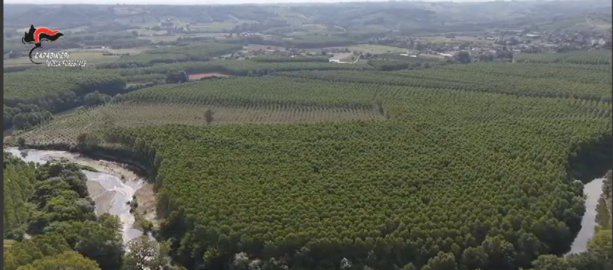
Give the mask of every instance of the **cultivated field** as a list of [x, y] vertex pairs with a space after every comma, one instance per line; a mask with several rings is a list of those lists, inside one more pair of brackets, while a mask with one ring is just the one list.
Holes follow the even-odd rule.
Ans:
[[491, 44], [495, 42], [492, 40], [488, 40], [484, 38], [480, 38], [475, 36], [463, 36], [459, 35], [451, 38], [452, 37], [440, 36], [420, 36], [419, 39], [434, 43], [452, 43], [450, 44], [457, 43], [471, 42], [478, 43], [486, 43]]
[[249, 51], [254, 51], [265, 50], [263, 51], [270, 50], [278, 50], [282, 51], [286, 50], [286, 48], [277, 46], [262, 45], [254, 44], [250, 44], [246, 46], [244, 46], [244, 50]]
[[[279, 124], [302, 123], [331, 122], [350, 120], [384, 120], [384, 116], [374, 108], [368, 109], [334, 108], [324, 108], [312, 106], [300, 106], [288, 107], [283, 105], [257, 106], [217, 106], [213, 105], [207, 106], [185, 103], [170, 104], [166, 103], [159, 104], [153, 103], [120, 103], [77, 112], [69, 115], [59, 117], [50, 124], [22, 136], [28, 140], [37, 144], [58, 143], [76, 143], [76, 137], [83, 132], [90, 132], [112, 127], [154, 126], [158, 125], [177, 124], [197, 126], [239, 124]], [[208, 123], [205, 116], [206, 110], [211, 110], [213, 114], [213, 121]]]
[[409, 49], [396, 47], [383, 45], [363, 44], [360, 45], [352, 46], [347, 47], [352, 51], [362, 52], [366, 53], [377, 54], [393, 52], [403, 52], [405, 53], [412, 50]]
[[228, 77], [232, 75], [229, 75], [221, 73], [197, 73], [195, 74], [189, 74], [189, 80], [193, 81], [194, 80], [199, 80], [203, 78], [214, 77]]

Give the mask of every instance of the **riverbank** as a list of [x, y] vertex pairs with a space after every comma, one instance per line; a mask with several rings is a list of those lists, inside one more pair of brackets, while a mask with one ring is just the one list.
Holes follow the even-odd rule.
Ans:
[[84, 166], [92, 168], [97, 171], [83, 170], [88, 180], [87, 185], [90, 196], [96, 204], [95, 212], [98, 216], [103, 213], [108, 213], [118, 216], [122, 223], [122, 230], [124, 243], [136, 237], [143, 235], [142, 231], [135, 227], [135, 216], [130, 211], [130, 207], [129, 202], [135, 197], [138, 203], [136, 210], [144, 218], [155, 224], [155, 195], [153, 191], [153, 185], [146, 181], [144, 177], [136, 171], [125, 165], [116, 162], [104, 160], [96, 160], [79, 154], [62, 151], [41, 150], [29, 149], [25, 151], [26, 155], [23, 156], [21, 151], [15, 147], [11, 147], [4, 150], [25, 160], [40, 163], [44, 163], [50, 161], [63, 159]]

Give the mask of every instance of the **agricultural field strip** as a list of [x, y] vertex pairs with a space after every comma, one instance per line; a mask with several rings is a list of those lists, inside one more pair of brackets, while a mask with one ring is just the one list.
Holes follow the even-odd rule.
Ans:
[[[78, 94], [84, 94], [98, 90], [105, 91], [97, 86], [106, 81], [121, 83], [121, 81], [136, 82], [148, 80], [162, 80], [165, 73], [171, 70], [185, 70], [190, 73], [215, 72], [225, 72], [237, 75], [246, 75], [250, 72], [261, 70], [333, 70], [370, 68], [365, 65], [337, 65], [330, 63], [318, 63], [314, 62], [304, 63], [259, 63], [248, 61], [212, 61], [208, 62], [189, 62], [170, 64], [160, 64], [153, 67], [122, 69], [89, 69], [76, 72], [66, 69], [34, 69], [4, 74], [4, 85], [5, 103], [13, 104], [19, 102], [36, 102], [41, 98], [53, 98], [72, 91]], [[32, 76], [40, 79], [31, 80]]]
[[[76, 143], [76, 136], [82, 132], [111, 127], [126, 127], [173, 124], [178, 124], [200, 126], [208, 125], [204, 116], [208, 109], [214, 111], [214, 125], [235, 124], [285, 124], [344, 121], [349, 120], [382, 120], [386, 118], [375, 109], [327, 108], [300, 106], [261, 106], [257, 105], [251, 106], [224, 106], [181, 103], [158, 103], [132, 102], [128, 101], [76, 112], [70, 115], [65, 115], [56, 119], [49, 124], [40, 127], [31, 132], [27, 132], [23, 137], [30, 141], [40, 143], [46, 141], [50, 143]], [[95, 126], [87, 126], [93, 122], [100, 123]]]
[[[611, 101], [610, 87], [605, 78], [602, 83], [589, 83], [558, 79], [552, 77], [538, 78], [519, 77], [514, 75], [498, 74], [494, 77], [484, 72], [442, 67], [431, 69], [407, 71], [384, 72], [339, 71], [332, 73], [320, 72], [316, 71], [282, 72], [274, 75], [292, 77], [335, 81], [369, 83], [434, 88], [443, 88], [470, 91], [479, 91], [506, 94], [549, 97], [571, 97], [601, 101]], [[585, 76], [589, 78], [590, 74]]]
[[533, 54], [521, 53], [514, 56], [514, 61], [519, 62], [546, 63], [560, 63], [581, 64], [604, 65], [612, 65], [612, 54], [611, 50], [599, 50], [597, 51], [578, 51], [563, 53], [549, 53]]
[[[398, 117], [398, 111], [405, 112], [404, 117], [409, 117], [406, 113], [412, 111], [401, 105], [411, 96], [427, 94], [460, 97], [467, 95], [473, 97], [488, 97], [482, 102], [500, 95], [482, 93], [460, 92], [449, 90], [432, 91], [426, 88], [404, 87], [385, 85], [374, 86], [367, 84], [328, 82], [323, 82], [316, 80], [290, 80], [280, 77], [248, 78], [158, 86], [144, 89], [124, 95], [116, 100], [116, 104], [81, 111], [74, 114], [59, 117], [49, 124], [26, 133], [25, 137], [41, 142], [51, 134], [61, 134], [59, 141], [74, 141], [79, 132], [105, 127], [102, 125], [85, 129], [84, 126], [95, 120], [113, 126], [172, 124], [204, 125], [203, 117], [205, 108], [210, 108], [219, 113], [215, 124], [284, 123], [289, 123], [293, 119], [302, 119], [308, 122], [330, 121], [355, 119], [342, 113], [337, 114], [333, 111], [348, 111], [360, 115], [368, 113], [356, 119], [377, 119]], [[571, 119], [578, 113], [603, 117], [611, 116], [611, 109], [604, 104], [573, 99], [551, 99], [551, 101], [572, 109], [572, 113], [564, 113], [560, 110], [538, 110], [532, 106], [522, 105], [520, 110], [503, 111], [517, 118], [537, 118], [539, 114], [525, 114], [529, 112], [541, 111], [540, 114], [557, 119]], [[233, 118], [226, 113], [239, 113], [245, 110], [261, 111], [253, 117]], [[301, 118], [304, 113], [310, 111], [332, 113], [335, 117], [316, 116]], [[143, 118], [140, 110], [163, 113], [158, 117]], [[480, 106], [476, 106], [477, 111], [467, 119], [487, 119], [481, 113]], [[531, 100], [539, 105], [539, 99], [523, 97], [520, 100]], [[151, 110], [152, 106], [160, 106], [158, 110]], [[191, 108], [186, 111], [178, 107]], [[410, 113], [411, 118], [418, 117]], [[288, 119], [279, 122], [279, 118]], [[279, 114], [286, 115], [280, 118]]]

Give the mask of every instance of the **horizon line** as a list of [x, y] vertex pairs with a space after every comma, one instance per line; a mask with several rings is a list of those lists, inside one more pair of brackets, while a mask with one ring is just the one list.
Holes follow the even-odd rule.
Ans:
[[225, 3], [223, 0], [206, 3], [187, 3], [183, 2], [167, 3], [150, 3], [131, 3], [132, 1], [120, 3], [80, 3], [68, 2], [42, 1], [41, 2], [35, 1], [22, 2], [4, 1], [3, 5], [87, 5], [110, 6], [158, 6], [162, 5], [167, 6], [177, 6], [181, 5], [194, 6], [221, 5], [237, 5], [244, 4], [267, 5], [292, 4], [331, 4], [354, 3], [386, 3], [390, 2], [409, 3], [459, 3], [476, 3], [499, 2], [584, 2], [581, 0], [354, 0], [298, 0], [294, 1], [288, 0], [281, 0], [278, 2], [262, 2], [246, 0], [229, 1]]

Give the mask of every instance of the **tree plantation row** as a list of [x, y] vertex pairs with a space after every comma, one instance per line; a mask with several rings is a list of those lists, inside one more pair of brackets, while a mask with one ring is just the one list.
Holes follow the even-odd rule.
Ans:
[[[173, 72], [184, 71], [188, 74], [196, 74], [206, 72], [214, 72], [242, 76], [260, 76], [280, 72], [279, 76], [319, 79], [329, 81], [337, 81], [462, 90], [549, 97], [570, 97], [610, 102], [611, 65], [539, 64], [482, 63], [466, 65], [447, 65], [421, 70], [389, 72], [372, 72], [371, 65], [357, 64], [341, 64], [322, 62], [323, 58], [313, 57], [284, 58], [280, 57], [262, 57], [244, 61], [226, 60], [218, 60], [194, 62], [191, 58], [183, 59], [188, 62], [175, 61], [133, 65], [128, 60], [124, 60], [108, 65], [102, 65], [94, 69], [81, 69], [77, 70], [40, 68], [5, 74], [5, 129], [14, 125], [18, 128], [27, 128], [50, 120], [45, 111], [60, 112], [85, 104], [84, 96], [95, 91], [111, 95], [138, 90], [159, 84], [170, 83], [164, 76]], [[224, 48], [223, 44], [208, 44], [203, 45], [169, 48], [142, 53], [125, 59], [144, 58], [179, 55], [215, 55], [239, 48]], [[28, 110], [6, 108], [17, 108], [19, 103], [35, 105], [39, 107]], [[20, 119], [13, 119], [20, 113]]]
[[[23, 135], [29, 142], [42, 144], [66, 142], [74, 142], [80, 133], [114, 126], [131, 126], [173, 124], [199, 125], [323, 122], [357, 119], [367, 120], [404, 118], [441, 122], [468, 119], [476, 121], [481, 120], [512, 119], [518, 117], [534, 118], [547, 117], [554, 119], [589, 117], [609, 118], [611, 114], [610, 103], [569, 98], [561, 99], [519, 97], [486, 93], [397, 86], [334, 82], [304, 79], [290, 79], [280, 76], [268, 77], [244, 78], [151, 87], [115, 97], [110, 105], [80, 111], [64, 116]], [[213, 114], [210, 124], [205, 118], [205, 111], [211, 109]], [[423, 112], [436, 113], [436, 117], [431, 117]], [[490, 104], [492, 100], [505, 101], [501, 103]]]
[[[245, 61], [213, 61], [209, 62], [189, 62], [169, 64], [160, 64], [153, 67], [141, 68], [111, 69], [61, 69], [39, 68], [5, 74], [5, 94], [4, 105], [5, 119], [4, 129], [11, 128], [14, 124], [18, 128], [34, 126], [51, 119], [45, 115], [46, 111], [55, 112], [65, 111], [86, 104], [84, 97], [88, 94], [98, 91], [112, 96], [121, 93], [129, 92], [159, 84], [163, 84], [169, 73], [185, 70], [192, 74], [204, 72], [221, 72], [229, 74], [245, 76], [259, 76], [267, 74], [276, 70], [325, 70], [358, 69], [364, 68], [364, 66], [357, 66], [337, 65], [329, 63], [305, 62], [282, 62], [260, 63]], [[33, 105], [37, 108], [24, 110], [20, 107]], [[20, 115], [20, 119], [15, 119], [16, 115]], [[36, 116], [30, 112], [37, 112]]]
[[469, 72], [497, 75], [513, 76], [529, 78], [556, 78], [569, 81], [585, 83], [607, 84], [611, 84], [611, 77], [604, 76], [611, 73], [612, 69], [610, 65], [589, 65], [567, 64], [529, 64], [507, 63], [476, 63], [468, 65], [447, 65], [441, 69], [463, 70]]
[[331, 63], [303, 62], [260, 63], [253, 61], [211, 61], [207, 62], [190, 62], [171, 64], [162, 64], [146, 68], [114, 69], [78, 69], [58, 68], [54, 69], [46, 68], [35, 69], [5, 74], [5, 95], [4, 104], [14, 106], [18, 103], [40, 103], [40, 98], [52, 100], [56, 98], [60, 98], [62, 94], [73, 92], [77, 95], [97, 91], [115, 94], [122, 91], [125, 86], [126, 81], [137, 81], [148, 80], [159, 77], [153, 76], [146, 77], [147, 74], [165, 74], [170, 71], [183, 70], [191, 74], [202, 72], [226, 72], [236, 75], [262, 75], [273, 70], [285, 71], [300, 70], [333, 70], [366, 68], [366, 65], [339, 65]]
[[[69, 116], [59, 116], [52, 122], [23, 135], [30, 142], [40, 144], [67, 142], [76, 143], [77, 136], [83, 132], [114, 126], [142, 126], [172, 124], [199, 125], [257, 124], [284, 124], [322, 122], [335, 122], [347, 120], [381, 120], [386, 118], [376, 108], [355, 108], [308, 106], [286, 106], [282, 104], [265, 106], [254, 104], [250, 106], [231, 106], [215, 104], [206, 105], [189, 103], [126, 102], [124, 103], [116, 103], [90, 110], [84, 110]], [[211, 111], [211, 116], [207, 118], [207, 111]], [[95, 126], [90, 123], [97, 123]]]
[[[531, 78], [502, 74], [491, 74], [477, 65], [476, 68], [436, 68], [424, 70], [387, 72], [351, 71], [339, 71], [334, 73], [318, 71], [282, 72], [274, 75], [298, 78], [309, 78], [327, 81], [354, 82], [430, 88], [440, 88], [467, 91], [476, 91], [528, 96], [553, 97], [568, 97], [611, 102], [611, 96], [610, 89], [612, 84], [590, 82], [590, 83], [567, 80], [563, 77], [559, 76], [547, 78]], [[513, 64], [515, 69], [521, 69], [526, 65], [518, 64]], [[587, 78], [591, 75], [590, 71], [583, 71]], [[497, 69], [496, 64], [487, 68]], [[606, 72], [600, 72], [600, 78]]]
[[33, 103], [40, 107], [52, 111], [64, 109], [60, 105], [74, 101], [67, 97], [69, 96], [74, 97], [96, 91], [112, 94], [120, 93], [125, 88], [126, 80], [117, 75], [112, 72], [104, 72], [92, 69], [74, 70], [67, 69], [41, 68], [18, 72], [5, 74], [4, 81], [4, 105], [15, 106], [19, 103]]
[[[202, 266], [206, 269], [230, 267], [235, 254], [243, 252], [250, 257], [296, 269], [335, 269], [344, 257], [357, 269], [365, 265], [378, 269], [402, 268], [437, 269], [443, 264], [455, 269], [506, 269], [527, 268], [542, 254], [562, 254], [567, 251], [577, 231], [584, 211], [581, 186], [573, 183], [569, 171], [582, 172], [591, 158], [583, 152], [593, 148], [609, 151], [604, 145], [611, 140], [610, 112], [601, 102], [564, 98], [538, 98], [452, 90], [352, 83], [267, 76], [160, 86], [132, 92], [112, 102], [129, 106], [143, 102], [165, 104], [169, 119], [175, 111], [166, 106], [209, 106], [234, 107], [259, 105], [282, 109], [294, 106], [380, 106], [389, 120], [289, 125], [257, 126], [214, 125], [209, 127], [156, 125], [126, 129], [127, 124], [102, 123], [87, 136], [78, 138], [78, 146], [85, 151], [106, 151], [147, 165], [160, 188], [162, 235], [172, 241], [171, 249], [176, 261], [188, 267]], [[62, 123], [75, 123], [73, 128], [53, 123], [34, 133], [43, 134], [66, 129], [77, 134], [89, 121], [67, 122], [70, 118], [85, 116], [118, 105], [112, 104], [63, 118]], [[138, 118], [135, 110], [113, 118], [127, 121]]]
[[[568, 156], [583, 150], [572, 146], [594, 138], [602, 138], [594, 142], [610, 141], [610, 123], [589, 117], [572, 120], [542, 117], [513, 120], [457, 121], [457, 125], [445, 127], [435, 122], [411, 121], [360, 122], [291, 126], [222, 126], [207, 128], [180, 126], [147, 127], [123, 131], [115, 130], [104, 133], [105, 140], [138, 152], [133, 157], [147, 157], [143, 164], [158, 164], [157, 177], [162, 199], [162, 235], [174, 240], [173, 253], [178, 261], [187, 266], [204, 264], [207, 269], [217, 269], [229, 264], [234, 253], [244, 252], [255, 258], [279, 260], [292, 269], [332, 269], [344, 257], [357, 266], [367, 265], [376, 269], [389, 269], [410, 264], [422, 269], [433, 268], [441, 256], [452, 263], [452, 268], [512, 269], [529, 266], [541, 254], [564, 254], [579, 228], [583, 208], [582, 189], [567, 176]], [[577, 138], [575, 144], [565, 141], [569, 137]], [[145, 147], [142, 141], [153, 145]]]
[[[362, 64], [342, 64], [314, 61], [282, 61], [265, 57], [261, 60], [160, 63], [145, 67], [107, 66], [95, 69], [100, 75], [128, 82], [161, 79], [160, 74], [189, 74], [213, 72], [242, 76], [214, 80], [141, 86], [111, 98], [92, 90], [88, 94], [90, 107], [52, 120], [32, 130], [17, 134], [22, 144], [110, 155], [144, 167], [157, 187], [161, 240], [168, 240], [174, 261], [190, 269], [248, 269], [246, 262], [268, 269], [339, 269], [510, 270], [560, 263], [576, 265], [577, 261], [558, 261], [547, 254], [561, 255], [567, 252], [581, 225], [581, 218], [585, 211], [582, 185], [573, 180], [587, 181], [603, 175], [611, 162], [611, 96], [610, 65], [556, 62], [548, 63], [489, 63], [438, 65], [425, 69], [382, 72]], [[37, 229], [51, 227], [51, 215], [34, 219]], [[188, 53], [169, 48], [164, 57]], [[12, 213], [10, 224], [18, 224], [24, 217]], [[581, 262], [590, 263], [593, 257], [581, 257]]]
[[[41, 68], [5, 74], [5, 96], [4, 105], [15, 106], [19, 103], [33, 103], [46, 110], [54, 111], [70, 107], [69, 95], [81, 96], [90, 92], [98, 91], [116, 94], [125, 88], [125, 82], [138, 82], [162, 79], [157, 75], [146, 74], [165, 74], [171, 71], [182, 70], [190, 74], [206, 72], [219, 72], [242, 76], [251, 75], [263, 75], [276, 72], [286, 72], [310, 70], [371, 70], [372, 66], [361, 64], [342, 64], [323, 62], [318, 57], [280, 58], [263, 57], [252, 60], [227, 60], [197, 61], [188, 59], [184, 62], [170, 63], [161, 62], [152, 66], [130, 65], [129, 59], [106, 65], [101, 65], [94, 69], [57, 69]], [[414, 81], [411, 86], [442, 87], [449, 87], [445, 82], [463, 82], [457, 88], [461, 89], [465, 88], [486, 91], [481, 88], [494, 88], [494, 92], [536, 95], [544, 95], [551, 96], [562, 95], [582, 98], [597, 99], [602, 97], [610, 99], [602, 90], [593, 84], [611, 85], [610, 76], [602, 75], [610, 70], [611, 65], [570, 65], [566, 64], [538, 65], [512, 64], [472, 64], [470, 65], [448, 65], [435, 69], [405, 72], [403, 85], [407, 85], [407, 81]], [[124, 59], [156, 57], [160, 56], [189, 54], [200, 55], [214, 55], [238, 49], [224, 47], [224, 44], [207, 44], [162, 49], [145, 52]], [[359, 73], [360, 81], [398, 84], [389, 73], [373, 73], [372, 77]], [[570, 57], [575, 54], [600, 55], [607, 51], [552, 54], [557, 57]], [[554, 80], [545, 80], [546, 78], [562, 79], [577, 82], [558, 90], [561, 86]], [[338, 72], [327, 72], [328, 79], [345, 80], [346, 75], [334, 75]], [[536, 77], [544, 80], [532, 80], [527, 78], [525, 74], [543, 74]], [[523, 76], [519, 83], [508, 83], [518, 79], [514, 76]], [[505, 82], [502, 77], [515, 74]], [[540, 58], [547, 54], [534, 54]], [[497, 72], [500, 76], [492, 76], [492, 72]], [[466, 69], [467, 73], [457, 71]]]
[[135, 68], [119, 69], [120, 74], [124, 76], [129, 75], [159, 73], [164, 74], [169, 71], [178, 70], [183, 70], [190, 74], [205, 72], [221, 72], [239, 76], [256, 75], [262, 75], [278, 71], [320, 70], [365, 70], [372, 69], [371, 66], [363, 64], [341, 64], [325, 62], [315, 62], [311, 61], [299, 62], [294, 61], [278, 62], [264, 62], [252, 60], [213, 60], [204, 62], [186, 62], [166, 64], [155, 65], [151, 67]]
[[612, 56], [611, 50], [597, 50], [593, 51], [574, 51], [563, 53], [542, 53], [536, 54], [524, 53], [520, 53], [513, 56], [515, 62], [538, 63], [556, 63], [579, 64], [602, 65], [606, 65], [610, 66], [612, 64], [611, 60], [613, 55]]

